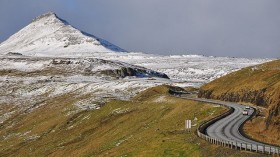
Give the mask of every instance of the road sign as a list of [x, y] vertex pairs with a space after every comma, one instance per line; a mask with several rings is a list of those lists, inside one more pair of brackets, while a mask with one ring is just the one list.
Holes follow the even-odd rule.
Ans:
[[185, 124], [186, 129], [191, 129], [191, 120], [187, 120], [186, 119]]

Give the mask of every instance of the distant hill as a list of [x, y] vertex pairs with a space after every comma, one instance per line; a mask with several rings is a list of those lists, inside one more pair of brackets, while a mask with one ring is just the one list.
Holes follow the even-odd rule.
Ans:
[[90, 34], [84, 32], [77, 29], [73, 27], [66, 21], [60, 18], [53, 12], [49, 12], [37, 17], [28, 25], [13, 35], [4, 42], [0, 44], [0, 54], [15, 53], [20, 53], [24, 55], [52, 55], [75, 54], [80, 54], [80, 55], [97, 52], [125, 52], [125, 50], [118, 47], [112, 44], [107, 41]]
[[[246, 68], [240, 70], [227, 75], [202, 86], [199, 93], [199, 97], [203, 97], [207, 98], [224, 100], [227, 101], [240, 102], [244, 102], [251, 103], [258, 106], [266, 108], [262, 111], [265, 118], [256, 118], [259, 120], [255, 120], [255, 131], [258, 130], [255, 134], [257, 137], [259, 133], [263, 132], [263, 140], [277, 144], [280, 143], [280, 102], [280, 60], [276, 60], [259, 65], [253, 66]], [[261, 113], [257, 114], [261, 116]], [[256, 129], [258, 125], [259, 129]]]

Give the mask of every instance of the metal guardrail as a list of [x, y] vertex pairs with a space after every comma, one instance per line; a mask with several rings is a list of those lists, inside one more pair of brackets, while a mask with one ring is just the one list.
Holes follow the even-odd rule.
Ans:
[[[197, 135], [201, 138], [213, 144], [220, 145], [224, 147], [227, 147], [232, 149], [249, 151], [254, 152], [272, 155], [276, 155], [279, 156], [280, 154], [280, 148], [278, 147], [267, 146], [264, 144], [260, 145], [256, 144], [252, 144], [235, 141], [236, 142], [229, 141], [211, 137], [206, 134], [206, 128], [208, 127], [217, 121], [229, 115], [234, 112], [234, 109], [225, 105], [217, 103], [215, 103], [226, 107], [230, 109], [225, 113], [209, 120], [201, 124], [197, 129]], [[244, 123], [247, 121], [243, 122]]]
[[251, 144], [243, 143], [235, 141], [236, 142], [221, 140], [222, 139], [213, 138], [207, 135], [200, 132], [198, 128], [197, 130], [197, 135], [201, 138], [213, 144], [220, 145], [224, 147], [227, 147], [232, 149], [241, 150], [249, 151], [254, 152], [266, 154], [273, 155], [280, 155], [280, 149], [276, 147], [264, 146], [266, 145]]

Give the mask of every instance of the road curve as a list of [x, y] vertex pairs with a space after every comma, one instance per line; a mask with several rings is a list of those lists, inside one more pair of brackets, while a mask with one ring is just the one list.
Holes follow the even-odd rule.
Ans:
[[206, 128], [206, 135], [210, 136], [210, 137], [222, 140], [231, 143], [235, 146], [243, 148], [247, 150], [251, 150], [255, 151], [259, 150], [259, 152], [263, 152], [271, 154], [279, 154], [280, 152], [280, 147], [262, 143], [248, 138], [242, 135], [240, 132], [242, 125], [245, 121], [249, 119], [254, 112], [255, 108], [251, 108], [249, 111], [249, 115], [243, 115], [242, 112], [244, 110], [245, 106], [236, 103], [223, 101], [206, 99], [201, 98], [197, 98], [181, 97], [183, 98], [191, 100], [210, 103], [223, 105], [234, 109], [234, 111], [229, 115], [217, 121]]

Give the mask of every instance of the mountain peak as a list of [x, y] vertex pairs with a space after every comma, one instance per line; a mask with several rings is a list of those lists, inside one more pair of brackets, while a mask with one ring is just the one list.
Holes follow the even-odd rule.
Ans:
[[58, 18], [56, 14], [55, 13], [50, 11], [50, 12], [45, 13], [39, 16], [32, 20], [32, 22], [37, 21], [41, 19], [50, 18]]
[[119, 47], [112, 44], [107, 41], [85, 32], [81, 31], [76, 28], [72, 27], [68, 22], [60, 18], [53, 12], [48, 12], [33, 19], [31, 23], [13, 35], [7, 40], [0, 44], [0, 54], [6, 54], [10, 52], [15, 52], [20, 53], [24, 55], [39, 55], [50, 56], [48, 55], [62, 56], [75, 54], [82, 55], [89, 55], [96, 52], [127, 52]]
[[32, 20], [32, 22], [41, 21], [41, 20], [52, 21], [59, 21], [63, 22], [63, 23], [68, 25], [68, 22], [64, 20], [57, 16], [55, 12], [50, 11], [48, 12], [43, 14], [39, 16]]
[[48, 12], [47, 12], [39, 16], [39, 17], [43, 16], [47, 16], [45, 17], [50, 16], [57, 16], [55, 12], [50, 11]]

